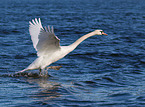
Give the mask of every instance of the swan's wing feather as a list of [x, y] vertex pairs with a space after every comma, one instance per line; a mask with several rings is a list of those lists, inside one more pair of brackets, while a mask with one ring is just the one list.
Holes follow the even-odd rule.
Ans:
[[34, 19], [36, 20], [32, 20], [32, 22], [29, 22], [30, 24], [29, 30], [33, 44], [34, 48], [36, 49], [38, 57], [39, 56], [46, 55], [51, 52], [56, 50], [57, 49], [61, 48], [60, 47], [59, 41], [61, 40], [56, 36], [55, 35], [53, 30], [53, 26], [52, 29], [48, 26], [48, 27], [49, 28], [45, 27], [45, 30], [42, 26], [40, 18], [38, 19], [40, 20]]
[[38, 37], [39, 40], [37, 46], [36, 47], [38, 51], [38, 53], [37, 51], [38, 55], [42, 56], [40, 55], [46, 55], [51, 52], [56, 51], [54, 50], [60, 49], [60, 45], [59, 42], [60, 40], [56, 37], [54, 33], [53, 33], [48, 30], [50, 28], [45, 28], [45, 30], [41, 29], [40, 33]]
[[[39, 22], [37, 21], [37, 19], [35, 19], [35, 21], [33, 19], [32, 22], [29, 21], [29, 23], [30, 25], [29, 25], [29, 32], [31, 36], [31, 40], [32, 40], [34, 48], [36, 49], [37, 52], [37, 49], [36, 46], [38, 42], [38, 35], [39, 35], [39, 33], [40, 33], [41, 29], [43, 29], [42, 25], [41, 25], [41, 21], [39, 17]], [[36, 21], [36, 22], [35, 22]]]

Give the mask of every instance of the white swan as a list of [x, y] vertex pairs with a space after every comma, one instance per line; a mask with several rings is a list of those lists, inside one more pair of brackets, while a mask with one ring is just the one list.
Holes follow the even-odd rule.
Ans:
[[18, 72], [23, 72], [29, 70], [39, 69], [41, 74], [41, 70], [45, 70], [46, 68], [46, 67], [62, 58], [75, 49], [81, 42], [90, 37], [96, 35], [108, 35], [101, 30], [96, 30], [83, 36], [73, 43], [71, 45], [67, 46], [60, 46], [59, 41], [60, 43], [60, 39], [56, 36], [55, 36], [54, 32], [53, 27], [51, 29], [48, 25], [48, 29], [47, 27], [43, 28], [41, 22], [40, 17], [37, 21], [36, 17], [35, 20], [31, 20], [33, 21], [28, 23], [30, 23], [29, 28], [29, 30], [33, 44], [34, 48], [36, 49], [38, 58], [33, 62], [26, 68], [23, 70]]

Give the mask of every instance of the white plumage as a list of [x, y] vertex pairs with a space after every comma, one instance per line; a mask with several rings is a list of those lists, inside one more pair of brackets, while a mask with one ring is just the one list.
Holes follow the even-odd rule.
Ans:
[[67, 55], [67, 54], [75, 49], [81, 42], [89, 37], [96, 35], [108, 35], [101, 30], [96, 30], [83, 36], [77, 40], [77, 41], [72, 44], [68, 46], [60, 46], [60, 40], [54, 33], [54, 31], [53, 26], [51, 29], [49, 26], [44, 28], [42, 26], [40, 18], [37, 21], [36, 17], [35, 20], [31, 20], [33, 21], [28, 23], [30, 23], [29, 28], [29, 30], [33, 44], [34, 48], [36, 49], [38, 58], [33, 62], [25, 69], [18, 72], [23, 72], [28, 70], [39, 69], [41, 72], [41, 70], [45, 70], [46, 67]]

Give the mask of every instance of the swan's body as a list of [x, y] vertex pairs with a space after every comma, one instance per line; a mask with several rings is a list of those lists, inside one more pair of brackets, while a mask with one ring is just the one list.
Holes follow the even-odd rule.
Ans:
[[54, 33], [53, 26], [51, 29], [48, 25], [48, 29], [46, 26], [45, 29], [42, 27], [40, 17], [38, 21], [35, 17], [35, 20], [31, 20], [33, 21], [28, 23], [30, 23], [29, 30], [33, 44], [34, 48], [36, 49], [38, 58], [25, 69], [18, 72], [21, 72], [29, 70], [39, 69], [40, 71], [45, 69], [46, 67], [62, 58], [72, 51], [83, 41], [89, 37], [96, 35], [108, 35], [101, 30], [96, 30], [83, 36], [77, 40], [77, 41], [72, 44], [68, 46], [60, 46], [59, 41], [60, 41], [58, 37], [57, 36], [56, 37]]

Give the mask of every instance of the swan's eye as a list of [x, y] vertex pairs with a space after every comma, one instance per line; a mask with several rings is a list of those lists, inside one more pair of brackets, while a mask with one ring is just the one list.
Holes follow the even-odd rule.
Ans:
[[101, 34], [105, 32], [101, 31], [100, 30]]

